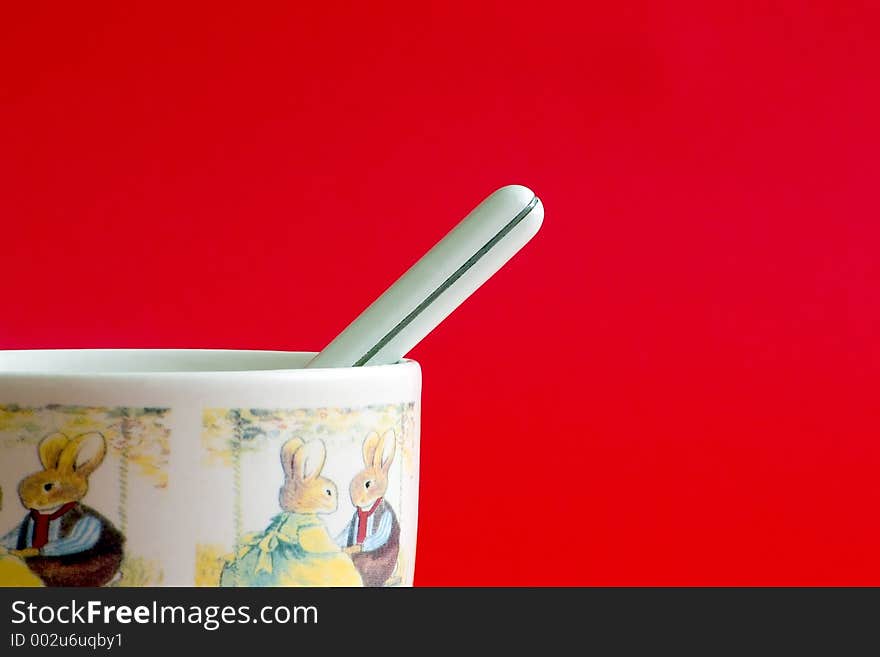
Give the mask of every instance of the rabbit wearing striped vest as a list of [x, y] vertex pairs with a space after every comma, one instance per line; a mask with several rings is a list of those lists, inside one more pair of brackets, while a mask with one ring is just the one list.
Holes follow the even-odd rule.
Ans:
[[22, 522], [0, 540], [0, 544], [11, 554], [24, 560], [31, 571], [47, 586], [103, 586], [116, 578], [122, 562], [124, 538], [106, 517], [81, 502], [87, 493], [89, 477], [103, 461], [106, 453], [106, 441], [100, 433], [93, 432], [70, 438], [58, 432], [41, 440], [38, 450], [43, 469], [26, 477], [19, 485], [19, 496], [23, 505], [29, 512]]

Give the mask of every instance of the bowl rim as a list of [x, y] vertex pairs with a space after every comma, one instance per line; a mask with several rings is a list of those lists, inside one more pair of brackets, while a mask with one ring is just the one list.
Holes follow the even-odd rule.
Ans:
[[[74, 349], [28, 349], [0, 350], [0, 379], [27, 377], [88, 378], [174, 377], [280, 375], [297, 378], [346, 378], [377, 375], [401, 374], [419, 366], [416, 361], [405, 358], [393, 364], [332, 368], [307, 368], [303, 366], [318, 352], [250, 349], [130, 348], [80, 348]], [[133, 365], [128, 367], [117, 365], [121, 359]]]

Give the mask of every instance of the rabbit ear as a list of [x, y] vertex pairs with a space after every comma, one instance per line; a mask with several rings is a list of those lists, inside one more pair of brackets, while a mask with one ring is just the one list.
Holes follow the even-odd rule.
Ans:
[[44, 469], [54, 469], [58, 466], [59, 458], [63, 450], [71, 440], [65, 434], [57, 432], [48, 435], [41, 440], [38, 447], [39, 457]]
[[289, 440], [283, 445], [281, 452], [281, 460], [285, 475], [288, 480], [293, 477], [294, 469], [294, 455], [305, 443], [301, 438], [297, 437]]
[[387, 430], [379, 439], [378, 444], [373, 455], [373, 459], [372, 463], [375, 468], [380, 469], [387, 472], [390, 468], [396, 449], [396, 436], [393, 430]]
[[305, 444], [294, 454], [293, 459], [294, 476], [304, 483], [312, 481], [317, 478], [320, 474], [326, 459], [326, 449], [324, 443], [320, 440], [314, 440]]
[[104, 460], [106, 453], [106, 442], [103, 435], [98, 432], [90, 432], [74, 437], [62, 451], [58, 461], [58, 469], [77, 473], [87, 478]]
[[374, 431], [367, 435], [363, 444], [363, 455], [365, 466], [370, 467], [374, 464], [374, 460], [377, 449], [381, 441], [381, 439], [378, 433]]

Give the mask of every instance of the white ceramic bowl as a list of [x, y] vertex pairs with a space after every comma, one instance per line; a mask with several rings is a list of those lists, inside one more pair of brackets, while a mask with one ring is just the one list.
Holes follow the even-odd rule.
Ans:
[[0, 351], [0, 487], [4, 493], [0, 518], [0, 585], [161, 586], [315, 586], [412, 585], [417, 524], [421, 372], [417, 363], [334, 369], [303, 369], [312, 353], [198, 350], [61, 350], [57, 351]]

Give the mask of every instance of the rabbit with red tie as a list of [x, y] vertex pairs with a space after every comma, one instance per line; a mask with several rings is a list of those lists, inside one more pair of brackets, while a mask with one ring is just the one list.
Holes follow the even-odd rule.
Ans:
[[102, 433], [92, 432], [70, 438], [61, 432], [49, 435], [40, 442], [38, 450], [43, 469], [24, 478], [19, 485], [19, 498], [28, 513], [20, 524], [0, 540], [0, 544], [11, 554], [22, 559], [36, 576], [48, 586], [102, 586], [112, 581], [118, 574], [122, 563], [124, 538], [108, 519], [82, 502], [89, 489], [89, 477], [103, 462], [106, 452], [106, 443]]
[[351, 502], [356, 506], [353, 517], [341, 534], [337, 537], [337, 541], [351, 557], [366, 586], [383, 586], [391, 577], [397, 564], [400, 538], [400, 525], [391, 504], [385, 499], [391, 465], [395, 454], [396, 440], [394, 432], [390, 430], [381, 435], [374, 431], [366, 437], [363, 446], [364, 469], [355, 476], [350, 485]]

